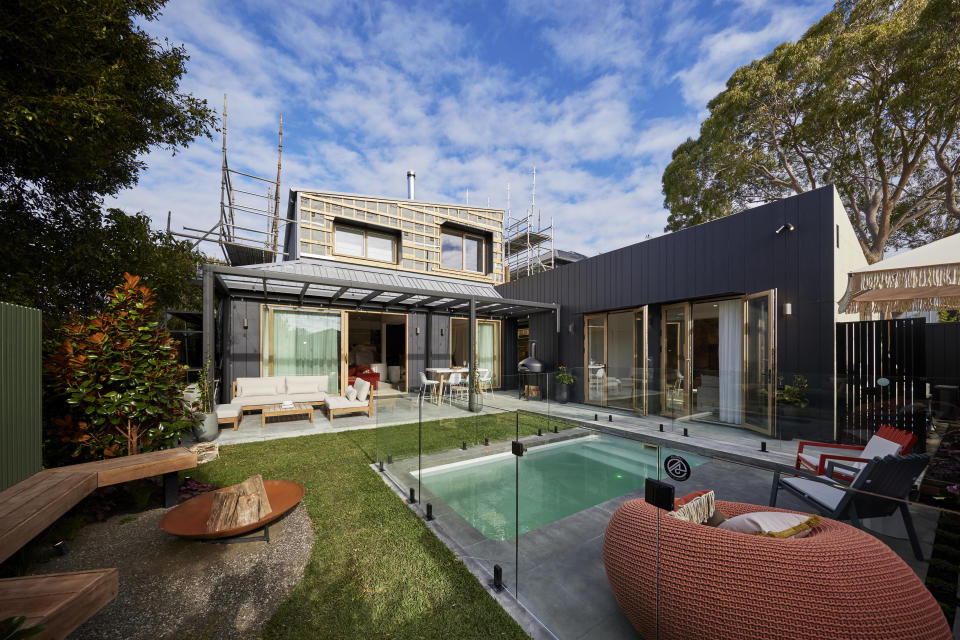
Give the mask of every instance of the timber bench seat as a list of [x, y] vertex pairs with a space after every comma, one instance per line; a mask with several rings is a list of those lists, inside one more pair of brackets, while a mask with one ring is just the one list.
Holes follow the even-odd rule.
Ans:
[[43, 625], [47, 628], [35, 637], [42, 640], [64, 638], [117, 596], [119, 583], [118, 570], [114, 568], [96, 570], [22, 577], [0, 580], [0, 619], [16, 616], [26, 616], [24, 628]]
[[[4, 561], [97, 488], [162, 474], [166, 507], [176, 504], [178, 485], [176, 472], [197, 467], [197, 455], [184, 448], [179, 448], [43, 470], [0, 493], [0, 562]], [[25, 626], [45, 625], [46, 629], [36, 637], [46, 639], [64, 638], [117, 596], [119, 581], [117, 568], [14, 578], [0, 580], [0, 619], [16, 616], [26, 616]]]
[[53, 523], [81, 500], [97, 488], [158, 475], [164, 475], [165, 506], [174, 506], [177, 498], [177, 472], [196, 467], [197, 456], [183, 447], [43, 470], [0, 493], [0, 563]]

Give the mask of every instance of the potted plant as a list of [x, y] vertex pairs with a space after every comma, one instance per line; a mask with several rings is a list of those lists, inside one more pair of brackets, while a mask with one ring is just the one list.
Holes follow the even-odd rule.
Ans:
[[198, 412], [198, 417], [194, 432], [199, 441], [211, 441], [219, 435], [219, 429], [217, 415], [215, 411], [212, 396], [212, 391], [209, 379], [210, 362], [209, 358], [201, 370], [196, 386], [198, 395], [195, 408]]
[[564, 404], [569, 401], [570, 387], [576, 382], [576, 378], [565, 366], [561, 365], [555, 375], [556, 389], [556, 398], [559, 403]]
[[783, 384], [783, 377], [779, 378], [778, 388], [776, 392], [777, 409], [780, 437], [784, 440], [791, 440], [801, 428], [809, 422], [805, 410], [809, 405], [806, 391], [809, 385], [807, 380], [803, 375], [794, 374], [792, 384]]

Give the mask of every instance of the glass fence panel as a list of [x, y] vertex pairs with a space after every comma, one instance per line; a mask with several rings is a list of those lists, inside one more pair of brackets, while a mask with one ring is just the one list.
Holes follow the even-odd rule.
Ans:
[[[519, 602], [558, 638], [636, 638], [636, 632], [620, 608], [605, 566], [605, 558], [614, 564], [613, 572], [624, 595], [642, 593], [639, 599], [652, 604], [650, 622], [656, 624], [656, 509], [634, 504], [625, 508], [645, 515], [638, 529], [626, 515], [620, 518], [624, 524], [604, 550], [605, 533], [615, 511], [630, 500], [642, 502], [647, 479], [659, 480], [661, 467], [661, 447], [641, 439], [625, 437], [608, 428], [590, 427], [552, 415], [550, 421], [556, 430], [542, 431], [542, 417], [522, 410], [519, 415], [522, 436], [523, 455], [517, 458], [518, 524], [517, 549], [517, 588]], [[619, 572], [627, 563], [637, 571]]]

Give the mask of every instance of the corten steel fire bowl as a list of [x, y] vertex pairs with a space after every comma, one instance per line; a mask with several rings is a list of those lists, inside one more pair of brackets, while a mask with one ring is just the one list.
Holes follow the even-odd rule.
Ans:
[[254, 523], [214, 532], [206, 531], [206, 524], [210, 515], [214, 491], [199, 495], [170, 510], [160, 521], [160, 528], [170, 534], [193, 539], [218, 539], [240, 535], [263, 527], [278, 519], [298, 504], [305, 494], [305, 488], [297, 482], [281, 480], [265, 480], [264, 485], [272, 510], [267, 516]]

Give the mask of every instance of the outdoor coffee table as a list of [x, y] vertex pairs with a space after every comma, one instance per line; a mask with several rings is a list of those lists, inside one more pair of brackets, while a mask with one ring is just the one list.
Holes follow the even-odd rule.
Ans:
[[296, 415], [307, 415], [310, 422], [313, 422], [314, 409], [312, 404], [308, 403], [294, 403], [293, 407], [284, 407], [280, 404], [267, 405], [262, 409], [261, 418], [261, 428], [265, 427], [267, 417], [274, 417]]

